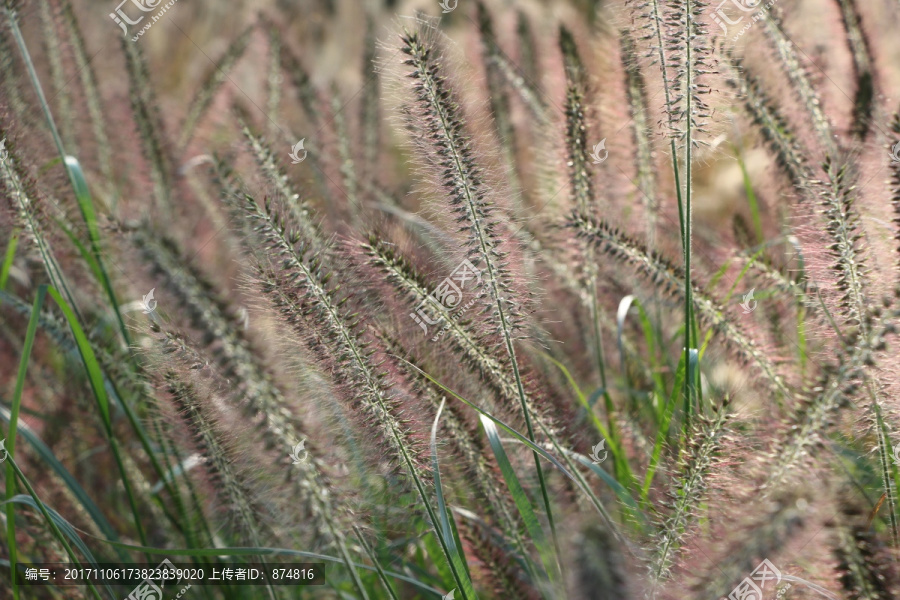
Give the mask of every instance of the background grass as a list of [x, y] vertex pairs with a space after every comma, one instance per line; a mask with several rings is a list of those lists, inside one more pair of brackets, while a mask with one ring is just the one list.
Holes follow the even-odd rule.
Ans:
[[[229, 563], [323, 562], [320, 587], [193, 585], [182, 598], [501, 598], [719, 598], [728, 595], [766, 559], [781, 572], [762, 597], [892, 599], [898, 587], [896, 298], [900, 212], [899, 118], [898, 1], [817, 0], [747, 10], [689, 0], [634, 2], [459, 2], [446, 14], [436, 2], [175, 3], [133, 43], [162, 2], [124, 37], [103, 3], [63, 0], [5, 1], [0, 32], [0, 196], [0, 413], [5, 437], [0, 592], [3, 598], [121, 598], [130, 586], [20, 586], [10, 570], [39, 562], [188, 562], [209, 569]], [[428, 301], [463, 263], [478, 271], [458, 298]], [[714, 15], [720, 9], [741, 22], [722, 33]], [[302, 138], [305, 154], [298, 164], [288, 154]]]

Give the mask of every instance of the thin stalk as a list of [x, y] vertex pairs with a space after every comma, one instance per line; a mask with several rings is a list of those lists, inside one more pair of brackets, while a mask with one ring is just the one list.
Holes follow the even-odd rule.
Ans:
[[[502, 289], [497, 266], [494, 262], [494, 246], [488, 244], [489, 233], [485, 229], [479, 217], [481, 199], [476, 200], [476, 191], [468, 175], [470, 167], [464, 163], [465, 143], [459, 138], [459, 123], [454, 121], [443, 96], [446, 92], [436, 82], [428, 63], [427, 53], [423, 53], [422, 47], [414, 48], [419, 40], [411, 35], [407, 40], [409, 54], [415, 56], [413, 62], [419, 69], [418, 75], [423, 81], [429, 97], [428, 101], [435, 115], [440, 121], [440, 130], [444, 133], [443, 149], [451, 156], [456, 174], [460, 174], [459, 191], [463, 198], [480, 256], [484, 260], [491, 295], [496, 308], [500, 331], [510, 360], [517, 391], [523, 413], [529, 440], [534, 443], [534, 431], [511, 333], [510, 317], [503, 305]], [[545, 478], [538, 453], [532, 451], [543, 501], [557, 554], [557, 562], [563, 573], [560, 557], [561, 553]]]
[[[377, 572], [379, 579], [392, 600], [399, 600], [392, 586], [388, 580], [385, 572], [377, 558], [374, 551], [366, 541], [359, 527], [354, 525], [353, 530], [360, 542], [360, 544], [372, 562]], [[348, 565], [351, 574], [356, 571]]]
[[[686, 115], [687, 125], [687, 145], [685, 153], [686, 169], [686, 192], [682, 195], [682, 190], [677, 149], [674, 137], [670, 137], [670, 151], [679, 216], [679, 220], [685, 263], [685, 337], [684, 346], [685, 365], [688, 364], [691, 345], [691, 321], [692, 317], [690, 275], [690, 187], [691, 169], [690, 165], [691, 155], [691, 116], [690, 112], [691, 96], [691, 72], [690, 1], [685, 4], [688, 31], [686, 36], [687, 54], [687, 85], [685, 92], [687, 107]], [[668, 58], [665, 50], [666, 44], [663, 36], [662, 25], [664, 18], [661, 12], [659, 0], [651, 0], [652, 9], [651, 22], [656, 39], [657, 57], [662, 74], [665, 105], [668, 109], [670, 123], [672, 127], [671, 95], [668, 71]], [[689, 377], [685, 377], [684, 388], [685, 427], [689, 426], [691, 407], [691, 383]]]

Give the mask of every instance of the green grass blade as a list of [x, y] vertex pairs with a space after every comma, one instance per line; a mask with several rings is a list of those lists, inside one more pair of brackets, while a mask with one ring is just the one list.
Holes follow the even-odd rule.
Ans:
[[662, 412], [663, 417], [657, 431], [653, 452], [649, 463], [642, 490], [642, 499], [646, 504], [649, 500], [648, 493], [659, 464], [663, 446], [668, 441], [668, 435], [677, 401], [677, 396], [684, 380], [686, 371], [684, 354], [682, 354], [676, 372], [671, 393]]
[[[609, 435], [606, 427], [593, 411], [592, 402], [587, 399], [567, 368], [548, 354], [541, 352], [542, 355], [559, 369], [563, 374], [572, 387], [581, 406], [586, 412], [588, 418], [597, 430], [607, 441], [608, 444], [607, 449], [615, 455], [620, 449], [615, 440], [611, 439]], [[599, 395], [596, 391], [592, 396]]]
[[[4, 444], [5, 451], [4, 456], [9, 459], [6, 469], [6, 501], [10, 502], [16, 491], [15, 474], [13, 466], [18, 424], [18, 420], [28, 363], [36, 334], [39, 313], [47, 293], [47, 285], [40, 285], [34, 303], [34, 307], [26, 329], [26, 336], [21, 355], [9, 418], [9, 431]], [[17, 549], [15, 531], [15, 518], [13, 505], [8, 503], [6, 508], [7, 524], [7, 539], [10, 557], [11, 573], [15, 572], [17, 561]], [[15, 577], [12, 578], [12, 589], [14, 598], [18, 599], [19, 595]]]
[[[103, 534], [112, 540], [118, 540], [118, 535], [101, 510], [69, 471], [56, 457], [53, 452], [24, 422], [17, 426], [17, 435], [21, 435], [36, 452], [39, 457], [60, 477]], [[0, 418], [7, 422], [11, 420], [11, 413], [0, 406]], [[121, 553], [118, 558], [123, 562], [128, 562], [129, 558], [127, 554]]]
[[62, 310], [73, 334], [95, 398], [101, 415], [105, 432], [118, 467], [133, 515], [135, 526], [142, 543], [146, 545], [146, 537], [140, 519], [140, 514], [134, 494], [122, 460], [120, 451], [113, 430], [110, 416], [109, 401], [104, 383], [102, 371], [89, 342], [71, 308], [57, 291], [52, 287], [47, 290]]
[[82, 258], [88, 265], [93, 274], [99, 281], [102, 276], [99, 264], [96, 259], [71, 230], [59, 219], [54, 219], [56, 224], [77, 249]]
[[750, 208], [757, 243], [762, 243], [764, 239], [761, 220], [758, 200], [754, 191], [751, 179], [747, 170], [746, 165], [740, 153], [737, 153], [737, 161], [741, 171], [745, 191]]
[[466, 399], [439, 382], [430, 375], [402, 358], [397, 359], [407, 363], [412, 368], [418, 371], [430, 381], [450, 395], [489, 419], [516, 439], [527, 446], [535, 453], [548, 461], [575, 484], [591, 501], [619, 542], [630, 551], [634, 550], [628, 539], [623, 536], [603, 505], [587, 484], [584, 479], [551, 435], [546, 430], [542, 430], [544, 434], [548, 436], [555, 449], [569, 465], [570, 469], [566, 468], [557, 458], [490, 413]]
[[126, 344], [131, 345], [131, 339], [123, 319], [119, 304], [101, 255], [101, 245], [97, 221], [92, 199], [82, 170], [79, 162], [74, 156], [64, 156], [65, 166], [76, 195], [77, 202], [88, 231], [91, 251], [95, 259], [98, 279], [105, 292], [116, 317], [121, 333]]
[[[54, 511], [46, 507], [39, 499], [30, 483], [24, 475], [18, 465], [12, 457], [8, 457], [9, 464], [29, 493], [30, 497], [19, 495], [3, 502], [9, 507], [16, 503], [25, 503], [38, 508], [55, 537], [65, 549], [71, 561], [78, 566], [81, 564], [66, 538], [71, 535], [92, 563], [97, 564], [89, 550], [78, 537], [73, 527]], [[100, 596], [93, 584], [88, 583], [89, 588], [93, 593], [94, 597], [100, 600]], [[65, 535], [61, 532], [57, 523], [64, 523], [67, 527]]]
[[392, 600], [399, 600], [393, 587], [387, 577], [387, 574], [381, 565], [374, 551], [368, 544], [359, 528], [355, 526], [353, 528], [356, 535], [360, 542], [360, 544], [372, 562], [378, 575], [379, 579]]
[[[86, 558], [88, 563], [97, 567], [98, 562], [90, 549], [79, 536], [76, 529], [64, 518], [55, 510], [45, 505], [35, 496], [20, 494], [7, 501], [14, 504], [21, 504], [36, 509], [44, 515], [60, 534], [64, 535], [66, 539], [70, 541], [73, 546], [72, 550], [77, 549]], [[104, 587], [112, 598], [115, 598], [115, 594], [108, 584], [104, 584]], [[74, 559], [74, 554], [69, 557]]]
[[482, 415], [481, 422], [504, 479], [525, 526], [537, 550], [544, 568], [544, 572], [552, 585], [557, 591], [560, 582], [557, 559], [549, 542], [534, 512], [532, 505], [515, 472], [504, 449], [496, 426], [492, 420], [486, 416]]
[[446, 400], [442, 399], [435, 418], [431, 432], [430, 446], [431, 452], [435, 491], [438, 505], [439, 521], [441, 532], [445, 539], [453, 561], [458, 571], [466, 573], [467, 577], [471, 578], [471, 574], [465, 557], [461, 550], [461, 545], [458, 545], [455, 525], [451, 526], [452, 515], [449, 514], [446, 504], [441, 480], [437, 448], [437, 431], [441, 414]]
[[[636, 480], [635, 476], [628, 461], [615, 436], [610, 435], [609, 431], [595, 413], [593, 409], [594, 402], [601, 396], [605, 394], [605, 390], [598, 390], [593, 393], [590, 398], [586, 398], [567, 368], [548, 354], [540, 353], [562, 371], [575, 392], [579, 403], [594, 426], [608, 444], [607, 448], [616, 462], [616, 472], [630, 487]], [[565, 453], [567, 450], [559, 448], [553, 439], [554, 446]], [[570, 468], [574, 466], [570, 464]]]
[[616, 494], [621, 500], [631, 507], [639, 514], [640, 508], [637, 503], [628, 491], [606, 471], [587, 457], [572, 451], [567, 451], [568, 454], [593, 472], [605, 482]]
[[19, 27], [16, 12], [6, 9], [11, 31], [21, 54], [31, 81], [60, 156], [63, 160], [70, 183], [75, 193], [80, 212], [87, 227], [92, 252], [99, 266], [102, 277], [101, 283], [110, 301], [118, 320], [123, 339], [130, 345], [131, 341], [124, 322], [100, 253], [100, 241], [96, 215], [83, 172], [76, 158], [67, 155], [30, 55]]
[[15, 256], [19, 235], [19, 231], [14, 231], [9, 239], [0, 271], [0, 291], [5, 290], [9, 275], [10, 270]]
[[[162, 479], [170, 494], [173, 498], [177, 497], [174, 490], [170, 488], [169, 482], [165, 478], [167, 472], [159, 462], [143, 424], [138, 418], [131, 406], [124, 400], [119, 392], [115, 379], [110, 377], [104, 369], [103, 374], [104, 386], [111, 398], [121, 407], [138, 437], [145, 452], [156, 474]], [[26, 316], [30, 316], [30, 309], [28, 305], [16, 297], [0, 290], [0, 300], [11, 302], [22, 312], [29, 310]], [[71, 352], [76, 353], [81, 357], [77, 344], [71, 347]]]

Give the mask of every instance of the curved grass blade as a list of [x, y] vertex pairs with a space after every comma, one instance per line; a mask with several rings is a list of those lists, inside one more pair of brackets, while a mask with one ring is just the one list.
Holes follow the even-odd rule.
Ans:
[[[561, 567], [558, 562], [559, 557], [555, 555], [539, 522], [530, 501], [517, 476], [502, 445], [496, 425], [489, 417], [482, 415], [481, 422], [487, 436], [490, 445], [507, 486], [528, 532], [537, 550], [544, 568], [544, 573], [553, 587], [558, 591], [560, 583], [560, 575]], [[547, 597], [546, 591], [543, 590], [543, 586], [539, 586], [542, 590], [543, 595]]]
[[[64, 465], [58, 460], [53, 452], [26, 423], [22, 423], [17, 426], [16, 434], [21, 435], [36, 452], [42, 461], [48, 464], [51, 468], [63, 481], [103, 534], [112, 539], [118, 540], [118, 535], [101, 510]], [[8, 423], [11, 419], [11, 414], [5, 407], [0, 407], [0, 418]], [[129, 558], [125, 553], [119, 553], [119, 559], [123, 562], [128, 562]]]
[[[619, 542], [630, 552], [634, 553], [634, 549], [628, 539], [623, 536], [603, 505], [589, 487], [584, 479], [578, 471], [574, 470], [574, 466], [552, 437], [549, 438], [555, 449], [562, 454], [573, 471], [567, 470], [559, 460], [542, 448], [531, 441], [513, 428], [483, 409], [451, 390], [417, 367], [401, 357], [396, 357], [401, 361], [405, 362], [415, 369], [437, 386], [455, 398], [488, 418], [513, 437], [527, 446], [534, 452], [549, 462], [568, 478], [573, 481], [580, 490], [588, 496], [594, 506], [601, 515]], [[548, 433], [544, 430], [545, 435]]]
[[597, 464], [596, 464], [586, 457], [573, 451], [566, 451], [569, 455], [582, 464], [587, 467], [602, 479], [606, 484], [610, 486], [620, 499], [634, 509], [636, 513], [643, 516], [637, 503], [631, 495], [624, 487]]
[[[24, 475], [18, 465], [12, 457], [8, 457], [9, 464], [28, 491], [30, 496], [18, 495], [4, 502], [8, 507], [15, 503], [19, 503], [38, 508], [56, 538], [64, 548], [71, 561], [78, 566], [81, 564], [66, 538], [71, 538], [92, 564], [97, 565], [96, 561], [87, 546], [81, 541], [74, 528], [54, 510], [47, 507], [39, 499], [30, 483]], [[96, 599], [100, 600], [99, 593], [92, 583], [87, 584]], [[66, 534], [64, 535], [60, 530], [60, 526], [64, 527]], [[110, 596], [115, 600], [114, 596], [107, 586]]]
[[445, 539], [451, 558], [454, 562], [459, 573], [465, 573], [468, 579], [471, 579], [471, 574], [463, 552], [457, 544], [455, 523], [451, 526], [452, 515], [449, 515], [446, 504], [441, 481], [436, 438], [440, 418], [446, 400], [442, 399], [435, 418], [431, 432], [430, 445], [434, 478], [435, 491], [438, 505], [439, 521], [441, 532]]

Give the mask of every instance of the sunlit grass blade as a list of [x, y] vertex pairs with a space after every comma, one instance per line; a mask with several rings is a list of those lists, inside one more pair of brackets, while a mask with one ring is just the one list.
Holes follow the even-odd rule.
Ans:
[[[594, 402], [603, 394], [603, 390], [597, 390], [590, 398], [586, 398], [583, 392], [577, 384], [568, 369], [561, 363], [545, 353], [541, 353], [544, 357], [557, 367], [563, 373], [575, 392], [576, 398], [590, 421], [607, 443], [606, 449], [613, 455], [613, 460], [620, 463], [616, 469], [616, 473], [629, 473], [626, 482], [636, 481], [636, 476], [632, 470], [627, 458], [616, 438], [610, 435], [606, 427], [597, 416], [593, 408]], [[569, 450], [564, 448], [565, 454], [569, 456]]]
[[677, 397], [681, 388], [686, 375], [685, 355], [682, 354], [676, 371], [671, 393], [662, 411], [660, 422], [658, 426], [651, 459], [646, 473], [642, 490], [642, 500], [646, 503], [648, 499], [649, 490], [659, 465], [663, 448], [668, 441], [669, 431], [677, 402]]

